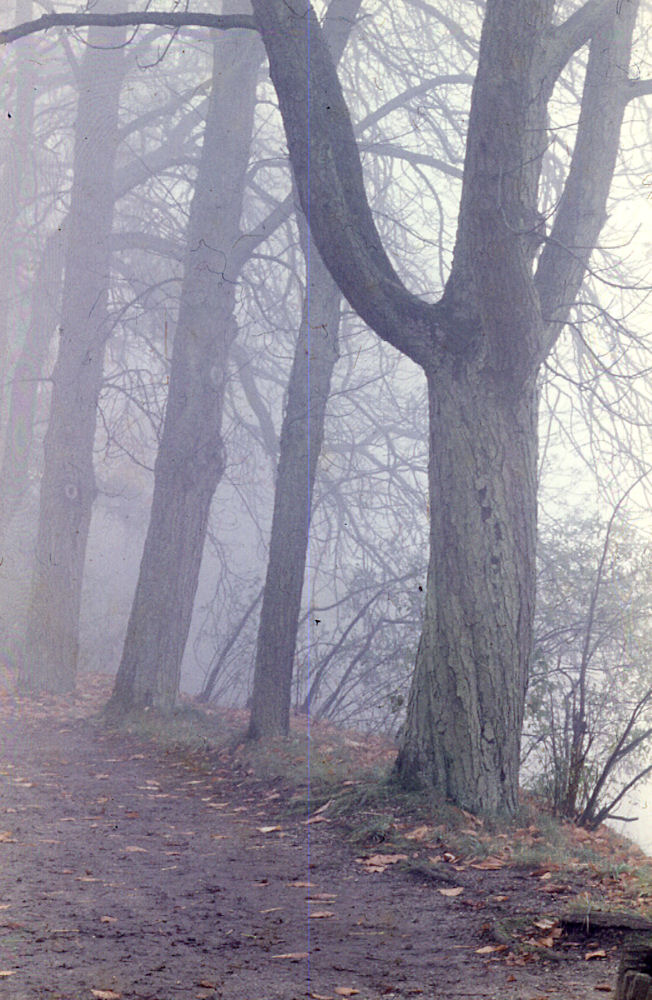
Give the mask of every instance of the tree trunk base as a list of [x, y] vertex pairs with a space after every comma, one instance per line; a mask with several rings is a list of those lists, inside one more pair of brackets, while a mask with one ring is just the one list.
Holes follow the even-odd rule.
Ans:
[[638, 935], [629, 939], [625, 944], [618, 974], [616, 990], [616, 1000], [652, 1000], [652, 936], [648, 935], [642, 936]]

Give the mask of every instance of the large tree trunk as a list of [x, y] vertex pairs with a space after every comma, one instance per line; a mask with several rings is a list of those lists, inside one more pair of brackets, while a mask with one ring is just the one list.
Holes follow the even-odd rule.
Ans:
[[[458, 232], [451, 271], [442, 298], [432, 305], [418, 299], [403, 286], [383, 248], [367, 200], [353, 127], [335, 70], [309, 1], [251, 0], [265, 42], [302, 205], [323, 260], [351, 305], [379, 335], [422, 366], [429, 380], [431, 413], [431, 554], [427, 607], [398, 769], [403, 781], [429, 783], [459, 804], [491, 812], [514, 811], [518, 793], [518, 746], [530, 646], [534, 579], [536, 411], [534, 377], [559, 334], [581, 286], [590, 253], [599, 236], [615, 162], [624, 107], [633, 90], [626, 75], [639, 0], [624, 4], [586, 3], [562, 24], [554, 25], [554, 0], [487, 0], [470, 112]], [[546, 144], [547, 105], [559, 75], [573, 54], [589, 41], [590, 53], [573, 157], [548, 241], [538, 209], [539, 178]], [[533, 264], [541, 240], [545, 242], [534, 278]]]
[[117, 139], [119, 97], [126, 65], [121, 42], [125, 36], [124, 28], [113, 32], [114, 47], [106, 51], [107, 31], [97, 27], [89, 31], [89, 43], [81, 65], [75, 138], [74, 171], [70, 210], [67, 220], [67, 246], [59, 350], [53, 374], [50, 416], [44, 447], [44, 470], [41, 484], [39, 524], [21, 679], [24, 689], [66, 692], [75, 687], [82, 577], [95, 486], [93, 456], [97, 406], [102, 381], [104, 346], [108, 335], [107, 298], [111, 257], [110, 244], [114, 204], [113, 179]]
[[308, 253], [308, 279], [300, 329], [288, 387], [287, 406], [282, 425], [268, 566], [258, 636], [249, 731], [250, 739], [288, 734], [294, 658], [308, 543], [311, 506], [318, 459], [322, 445], [325, 414], [333, 368], [338, 356], [340, 295], [314, 246]]
[[521, 724], [530, 653], [535, 583], [537, 404], [535, 388], [530, 387], [515, 400], [487, 385], [486, 377], [441, 370], [429, 379], [431, 547], [424, 621], [397, 768], [400, 777], [408, 785], [428, 784], [443, 796], [474, 812], [511, 813], [516, 808]]
[[179, 684], [181, 664], [190, 625], [211, 501], [225, 465], [221, 423], [230, 344], [237, 332], [234, 313], [237, 274], [232, 271], [231, 261], [238, 237], [255, 104], [256, 81], [264, 50], [254, 34], [232, 31], [215, 42], [212, 90], [200, 163], [190, 215], [185, 272], [172, 357], [168, 400], [162, 436], [155, 467], [155, 482], [151, 515], [122, 656], [107, 714], [113, 716], [150, 706], [166, 712], [174, 706]]

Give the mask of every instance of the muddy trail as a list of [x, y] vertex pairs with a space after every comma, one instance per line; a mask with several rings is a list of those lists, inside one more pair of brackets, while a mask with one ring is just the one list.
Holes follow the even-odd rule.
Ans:
[[619, 944], [617, 932], [555, 927], [555, 947], [520, 950], [509, 941], [510, 925], [532, 941], [548, 934], [556, 912], [578, 887], [514, 868], [454, 870], [438, 879], [421, 875], [389, 860], [361, 860], [345, 839], [339, 825], [323, 816], [287, 815], [279, 788], [216, 762], [214, 768], [132, 736], [108, 731], [91, 718], [63, 718], [61, 712], [28, 712], [14, 699], [7, 699], [0, 714], [0, 996], [20, 1000], [51, 998], [58, 1000], [263, 1000], [416, 998], [576, 999], [613, 994]]

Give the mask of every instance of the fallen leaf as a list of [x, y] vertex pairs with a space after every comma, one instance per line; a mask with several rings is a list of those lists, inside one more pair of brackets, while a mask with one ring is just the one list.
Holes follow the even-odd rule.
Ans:
[[320, 823], [326, 823], [330, 822], [330, 818], [322, 815], [314, 815], [307, 820], [303, 821], [303, 825], [310, 825]]
[[336, 894], [332, 893], [320, 892], [314, 892], [316, 893], [311, 893], [309, 897], [307, 897], [307, 902], [319, 901], [324, 902], [333, 902], [337, 898]]
[[476, 954], [489, 954], [506, 950], [508, 946], [503, 944], [504, 945], [490, 945], [484, 946], [476, 950]]
[[309, 881], [294, 881], [288, 884], [293, 887], [309, 888], [312, 888], [314, 884]]
[[280, 959], [294, 961], [299, 961], [305, 959], [309, 957], [309, 952], [298, 952], [296, 953], [285, 953], [277, 954], [272, 956], [273, 959]]
[[125, 852], [130, 853], [148, 853], [147, 849], [139, 846], [128, 846], [124, 848]]
[[551, 918], [541, 918], [541, 919], [533, 921], [533, 925], [539, 929], [544, 931], [552, 929], [556, 925], [557, 921]]
[[343, 987], [339, 987], [334, 990], [336, 995], [346, 997], [353, 996], [359, 994], [359, 990], [353, 988]]
[[430, 832], [430, 828], [426, 825], [421, 825], [404, 834], [405, 839], [411, 840], [419, 842], [427, 838]]
[[267, 834], [273, 832], [279, 831], [283, 828], [277, 825], [278, 826], [264, 826], [256, 828], [260, 833]]
[[314, 911], [309, 914], [310, 919], [316, 919], [333, 917], [335, 914], [331, 911]]
[[199, 987], [210, 989], [217, 989], [217, 982], [211, 981], [204, 979], [202, 979], [198, 984]]
[[0, 977], [2, 978], [6, 978], [16, 974], [17, 970], [0, 970]]
[[117, 918], [110, 916], [103, 916], [100, 918], [100, 922], [105, 923], [113, 923], [117, 922]]
[[613, 992], [613, 987], [610, 983], [606, 982], [595, 984], [594, 988], [596, 991], [607, 992]]
[[16, 839], [14, 839], [11, 831], [0, 831], [0, 842], [5, 843], [14, 843]]
[[598, 958], [607, 958], [606, 953], [603, 949], [599, 949], [594, 951], [588, 952], [584, 955], [585, 960], [590, 960]]
[[121, 1000], [122, 994], [117, 992], [110, 989], [106, 990], [101, 990], [91, 989], [92, 995], [98, 999], [96, 1000]]
[[459, 896], [464, 891], [464, 887], [456, 887], [452, 888], [441, 888], [438, 890], [440, 894], [451, 898]]
[[311, 991], [310, 996], [311, 1000], [334, 1000], [330, 995], [322, 995], [312, 992]]
[[470, 862], [470, 867], [480, 870], [485, 870], [489, 871], [494, 870], [498, 870], [505, 866], [505, 861], [498, 857], [490, 856], [479, 862]]
[[364, 865], [387, 865], [396, 863], [403, 860], [407, 860], [409, 857], [405, 854], [377, 854], [364, 858], [357, 858], [356, 861]]

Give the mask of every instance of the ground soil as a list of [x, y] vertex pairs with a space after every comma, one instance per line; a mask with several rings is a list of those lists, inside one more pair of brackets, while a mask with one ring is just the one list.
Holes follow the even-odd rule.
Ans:
[[[498, 870], [454, 869], [442, 881], [391, 863], [374, 872], [361, 863], [336, 821], [309, 822], [306, 814], [287, 818], [280, 788], [222, 763], [209, 768], [188, 756], [100, 726], [81, 709], [65, 712], [57, 702], [36, 707], [7, 696], [0, 708], [0, 997], [116, 1000], [299, 1000], [303, 998], [474, 998], [534, 1000], [553, 997], [576, 1000], [613, 994], [620, 936], [612, 929], [559, 928], [553, 949], [532, 944], [579, 886], [508, 866]], [[457, 895], [443, 895], [441, 889], [462, 888]]]

